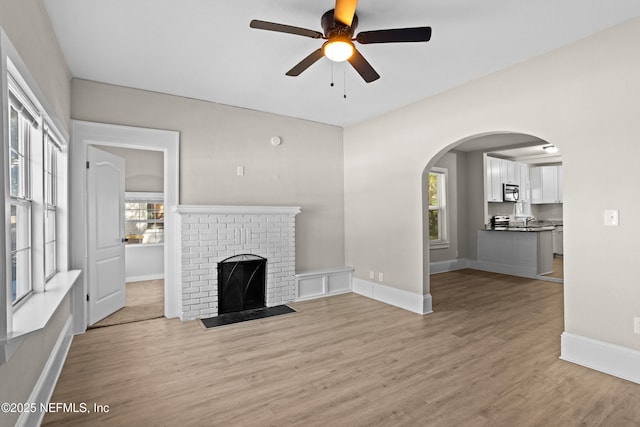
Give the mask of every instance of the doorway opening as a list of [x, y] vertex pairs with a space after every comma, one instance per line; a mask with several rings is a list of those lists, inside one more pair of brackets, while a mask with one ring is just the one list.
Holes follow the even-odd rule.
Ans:
[[126, 297], [124, 307], [97, 322], [91, 327], [100, 327], [164, 317], [164, 166], [164, 152], [158, 151], [98, 145], [97, 148], [124, 159], [125, 186], [123, 214], [124, 218], [125, 292]]
[[[550, 154], [541, 148], [552, 144], [535, 136], [517, 133], [501, 132], [470, 137], [450, 145], [431, 160], [423, 172], [422, 182], [423, 194], [423, 247], [425, 271], [424, 280], [425, 291], [429, 291], [429, 277], [433, 274], [470, 268], [545, 280], [562, 282], [563, 231], [562, 188], [562, 161], [561, 152]], [[496, 267], [496, 262], [483, 262], [478, 243], [478, 232], [490, 226], [492, 217], [506, 216], [514, 227], [521, 223], [528, 226], [547, 226], [554, 231], [549, 233], [549, 251], [552, 255], [550, 268], [537, 271]], [[538, 172], [544, 169], [550, 177], [555, 170], [555, 180], [549, 178], [543, 183], [555, 185], [555, 197], [540, 200], [540, 179], [532, 189], [531, 170]], [[502, 190], [505, 183], [518, 185], [522, 197], [518, 202], [504, 201]], [[498, 180], [492, 196], [492, 177]], [[448, 238], [433, 240], [438, 236], [444, 236]], [[444, 183], [438, 184], [438, 179], [444, 179]], [[442, 216], [442, 221], [436, 221], [438, 216]], [[445, 227], [444, 232], [436, 227]]]
[[[175, 217], [179, 198], [178, 184], [179, 156], [179, 132], [79, 121], [73, 120], [72, 124], [73, 132], [73, 142], [76, 149], [71, 152], [71, 187], [72, 201], [71, 212], [73, 216], [71, 223], [71, 238], [73, 242], [71, 253], [72, 264], [76, 267], [88, 272], [83, 277], [83, 286], [76, 289], [73, 306], [74, 316], [74, 330], [78, 333], [83, 332], [91, 322], [89, 297], [90, 272], [96, 268], [89, 263], [85, 255], [88, 245], [89, 218], [87, 214], [87, 170], [85, 165], [88, 160], [89, 147], [114, 147], [159, 152], [162, 158], [163, 178], [163, 205], [164, 226], [163, 233], [164, 241], [163, 262], [164, 284], [163, 288], [164, 300], [163, 315], [169, 318], [178, 316], [180, 299], [179, 290], [180, 286], [176, 262], [179, 252]], [[120, 232], [124, 233], [124, 226]]]

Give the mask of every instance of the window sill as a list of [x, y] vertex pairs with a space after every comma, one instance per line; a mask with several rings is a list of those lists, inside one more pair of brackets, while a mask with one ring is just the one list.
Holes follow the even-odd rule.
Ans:
[[9, 332], [6, 340], [0, 340], [0, 346], [1, 350], [0, 359], [0, 363], [6, 362], [17, 349], [24, 338], [31, 334], [44, 329], [76, 281], [80, 274], [81, 270], [73, 270], [65, 272], [59, 272], [47, 282], [46, 291], [35, 293], [28, 298], [13, 314], [13, 330]]
[[429, 248], [432, 249], [448, 249], [450, 245], [449, 242], [442, 242], [432, 241], [434, 242], [430, 242]]

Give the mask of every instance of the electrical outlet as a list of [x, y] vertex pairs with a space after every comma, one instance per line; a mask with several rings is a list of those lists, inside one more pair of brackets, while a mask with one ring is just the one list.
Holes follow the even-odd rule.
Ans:
[[237, 166], [237, 176], [244, 176], [245, 170], [244, 166]]
[[375, 275], [374, 271], [370, 271], [369, 273], [369, 277], [372, 281], [373, 280], [375, 279]]
[[640, 317], [634, 317], [634, 333], [636, 334], [640, 334]]
[[384, 278], [384, 277], [382, 272], [379, 272], [378, 277], [379, 282], [383, 282]]

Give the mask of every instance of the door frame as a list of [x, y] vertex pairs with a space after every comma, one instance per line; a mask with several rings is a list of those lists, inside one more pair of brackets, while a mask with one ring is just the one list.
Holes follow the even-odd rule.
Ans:
[[87, 261], [88, 218], [87, 211], [87, 177], [86, 173], [87, 151], [89, 145], [129, 148], [163, 152], [164, 176], [165, 228], [164, 265], [165, 283], [164, 290], [165, 302], [164, 313], [167, 318], [178, 317], [181, 300], [178, 277], [179, 265], [179, 252], [177, 212], [179, 201], [179, 131], [173, 131], [99, 123], [85, 121], [71, 120], [70, 185], [69, 215], [70, 219], [70, 258], [71, 268], [83, 270], [81, 277], [82, 286], [76, 286], [72, 294], [72, 310], [74, 322], [74, 333], [81, 333], [85, 331], [89, 321], [86, 297], [88, 292]]

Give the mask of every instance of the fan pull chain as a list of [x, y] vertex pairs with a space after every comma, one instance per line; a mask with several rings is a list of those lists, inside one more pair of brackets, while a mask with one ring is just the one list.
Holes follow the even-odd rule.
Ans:
[[344, 66], [343, 69], [343, 98], [345, 99], [347, 98], [346, 89], [346, 66]]
[[333, 87], [334, 87], [334, 64], [332, 60], [331, 63], [331, 81], [330, 86]]

